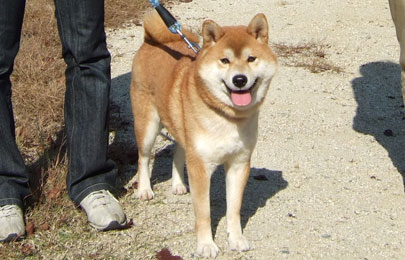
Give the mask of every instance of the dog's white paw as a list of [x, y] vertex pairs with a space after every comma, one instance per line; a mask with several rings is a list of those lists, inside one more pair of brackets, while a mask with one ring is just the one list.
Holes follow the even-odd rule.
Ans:
[[185, 185], [183, 184], [177, 184], [172, 187], [172, 193], [175, 195], [183, 195], [187, 193], [187, 189]]
[[248, 251], [250, 248], [248, 240], [242, 235], [238, 236], [229, 236], [228, 241], [230, 249], [235, 251]]
[[205, 258], [216, 258], [219, 252], [219, 248], [217, 246], [214, 242], [209, 242], [211, 243], [199, 243], [197, 247], [197, 254]]
[[137, 198], [144, 201], [153, 199], [154, 198], [154, 194], [152, 190], [150, 189], [139, 189], [137, 193]]

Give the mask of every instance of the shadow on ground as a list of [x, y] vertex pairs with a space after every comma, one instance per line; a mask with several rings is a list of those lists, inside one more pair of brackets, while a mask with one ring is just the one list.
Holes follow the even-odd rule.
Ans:
[[[288, 182], [283, 177], [281, 171], [262, 168], [251, 168], [250, 172], [250, 176], [244, 192], [244, 194], [241, 212], [241, 221], [242, 229], [245, 228], [250, 218], [255, 215], [259, 208], [264, 207], [269, 199], [288, 186]], [[223, 167], [219, 167], [219, 168], [212, 177], [211, 182], [211, 213], [213, 234], [215, 235], [218, 224], [222, 218], [226, 216], [226, 196], [225, 177]]]
[[352, 82], [353, 92], [358, 105], [356, 115], [353, 121], [353, 129], [358, 132], [369, 135], [374, 136], [376, 141], [386, 149], [394, 165], [402, 175], [404, 182], [405, 178], [405, 121], [402, 115], [403, 107], [401, 89], [401, 80], [400, 76], [401, 70], [398, 64], [390, 62], [373, 62], [362, 65], [360, 68], [361, 77], [355, 78]]
[[[31, 194], [25, 201], [27, 206], [31, 207], [40, 202], [42, 196], [44, 191], [44, 185], [52, 173], [52, 168], [59, 164], [63, 164], [66, 157], [66, 138], [64, 130], [62, 130], [56, 133], [57, 139], [51, 144], [49, 148], [44, 151], [42, 156], [32, 163], [27, 165], [28, 170], [29, 174], [29, 183]], [[65, 177], [65, 173], [60, 177]]]
[[[136, 172], [134, 168], [137, 163], [138, 158], [136, 142], [134, 134], [132, 110], [129, 94], [131, 75], [130, 71], [112, 79], [110, 103], [110, 132], [114, 134], [113, 142], [109, 145], [109, 157], [118, 165], [118, 172], [117, 187], [123, 191], [121, 188], [134, 176]], [[123, 195], [122, 191], [119, 195]]]

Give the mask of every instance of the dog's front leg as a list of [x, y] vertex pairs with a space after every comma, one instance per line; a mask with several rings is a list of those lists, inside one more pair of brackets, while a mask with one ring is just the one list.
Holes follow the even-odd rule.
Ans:
[[225, 164], [226, 176], [226, 187], [227, 209], [227, 223], [228, 241], [230, 249], [240, 251], [246, 251], [250, 249], [247, 239], [243, 236], [242, 231], [240, 217], [240, 212], [243, 198], [243, 194], [248, 178], [250, 171], [250, 160], [247, 162], [236, 162], [236, 159], [231, 162]]
[[186, 162], [189, 175], [190, 190], [191, 194], [195, 216], [195, 225], [197, 236], [197, 254], [203, 257], [210, 258], [215, 258], [219, 251], [219, 249], [213, 240], [211, 227], [210, 206], [210, 178], [212, 174], [211, 168], [203, 163], [201, 159], [195, 156], [187, 155], [187, 160]]

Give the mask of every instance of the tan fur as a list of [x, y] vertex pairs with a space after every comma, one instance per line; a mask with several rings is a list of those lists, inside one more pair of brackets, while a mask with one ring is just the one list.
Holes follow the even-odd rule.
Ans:
[[[204, 22], [202, 31], [203, 48], [197, 57], [187, 46], [178, 35], [171, 34], [154, 11], [144, 19], [145, 39], [134, 60], [131, 87], [131, 101], [135, 120], [135, 132], [139, 150], [138, 185], [138, 198], [145, 200], [153, 199], [154, 195], [150, 183], [149, 157], [156, 136], [163, 124], [178, 142], [173, 165], [173, 178], [172, 193], [183, 194], [187, 192], [183, 176], [184, 162], [187, 166], [190, 188], [196, 220], [197, 244], [197, 253], [205, 257], [216, 257], [219, 251], [212, 238], [209, 200], [210, 178], [217, 165], [224, 164], [226, 172], [227, 191], [227, 218], [230, 249], [244, 251], [249, 249], [249, 244], [242, 234], [240, 223], [240, 212], [243, 192], [249, 175], [251, 155], [257, 140], [259, 106], [263, 103], [272, 77], [276, 70], [277, 60], [268, 45], [268, 31], [267, 20], [263, 14], [256, 15], [248, 26], [221, 27], [211, 20]], [[252, 100], [246, 104], [239, 104], [241, 93], [248, 93]], [[237, 86], [236, 78], [243, 74], [244, 84]], [[198, 37], [184, 30], [190, 40], [197, 41]]]

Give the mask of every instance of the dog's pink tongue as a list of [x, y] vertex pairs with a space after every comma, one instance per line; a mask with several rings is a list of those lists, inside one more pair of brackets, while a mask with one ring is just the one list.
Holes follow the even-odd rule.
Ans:
[[231, 94], [231, 98], [233, 103], [238, 106], [246, 106], [250, 104], [251, 102], [251, 96], [250, 92], [232, 92]]

